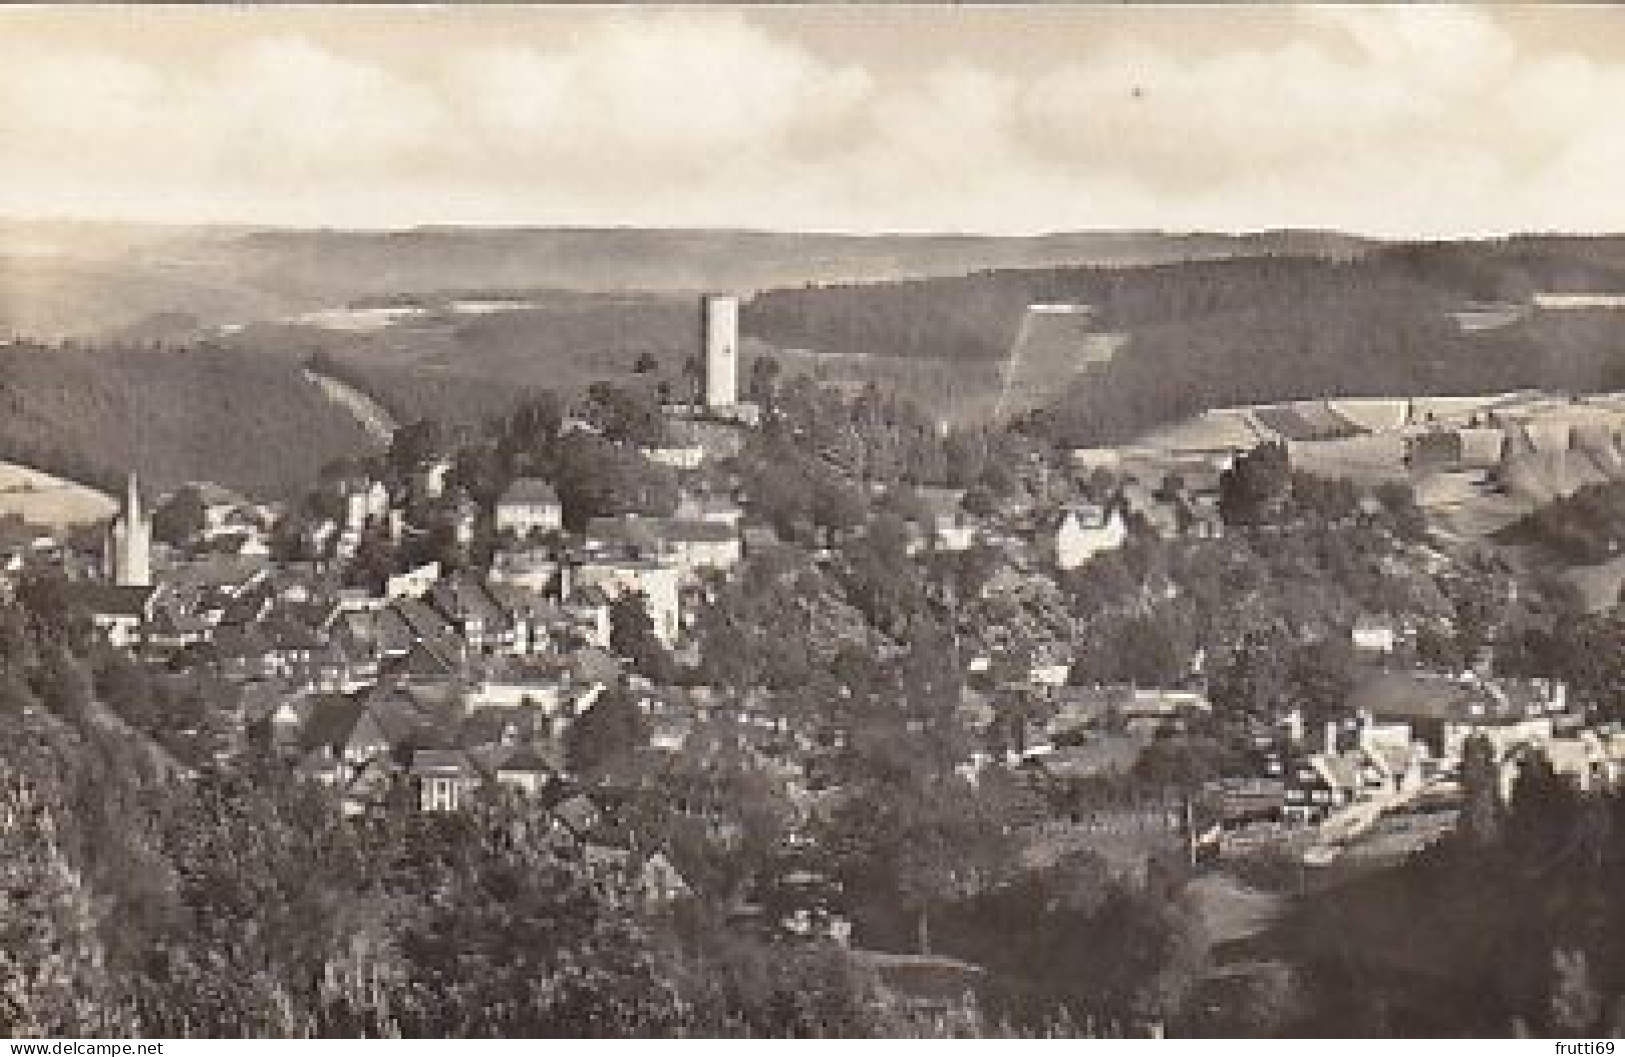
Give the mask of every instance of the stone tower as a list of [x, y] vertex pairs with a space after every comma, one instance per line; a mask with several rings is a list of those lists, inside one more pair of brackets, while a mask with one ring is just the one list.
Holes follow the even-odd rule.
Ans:
[[702, 338], [704, 349], [704, 390], [706, 407], [713, 410], [737, 405], [738, 341], [738, 323], [739, 299], [732, 295], [708, 295], [702, 299]]
[[129, 475], [124, 507], [111, 526], [108, 549], [108, 568], [114, 583], [119, 586], [151, 586], [151, 542], [152, 526], [150, 518], [143, 512], [136, 474], [132, 471]]

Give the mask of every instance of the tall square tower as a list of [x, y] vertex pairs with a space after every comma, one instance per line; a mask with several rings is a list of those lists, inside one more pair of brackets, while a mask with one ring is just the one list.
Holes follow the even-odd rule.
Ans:
[[738, 404], [738, 327], [739, 299], [732, 295], [706, 295], [702, 301], [702, 339], [704, 350], [704, 382], [705, 404], [708, 409], [730, 408]]

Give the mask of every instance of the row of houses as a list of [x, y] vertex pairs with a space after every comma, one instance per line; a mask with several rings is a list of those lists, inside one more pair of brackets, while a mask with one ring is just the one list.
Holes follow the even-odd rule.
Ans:
[[1521, 762], [1531, 753], [1543, 753], [1557, 770], [1585, 789], [1613, 785], [1625, 777], [1625, 737], [1612, 726], [1588, 726], [1560, 681], [1541, 679], [1514, 680], [1408, 672], [1384, 672], [1370, 676], [1356, 688], [1347, 703], [1348, 717], [1339, 722], [1327, 722], [1316, 738], [1300, 728], [1288, 732], [1287, 740], [1311, 747], [1270, 759], [1265, 765], [1269, 778], [1280, 782], [1282, 819], [1294, 822], [1317, 822], [1361, 800], [1408, 797], [1429, 788], [1454, 789], [1468, 740], [1480, 737], [1489, 745], [1499, 766], [1503, 792], [1509, 795]]

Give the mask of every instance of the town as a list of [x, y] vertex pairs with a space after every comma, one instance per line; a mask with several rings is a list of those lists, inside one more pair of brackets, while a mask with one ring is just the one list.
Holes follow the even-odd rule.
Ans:
[[[1221, 411], [1119, 449], [1055, 449], [1017, 430], [960, 433], [873, 388], [846, 395], [754, 360], [741, 386], [737, 298], [712, 294], [698, 304], [695, 352], [676, 381], [643, 364], [570, 402], [536, 392], [480, 435], [453, 437], [431, 420], [400, 425], [380, 455], [338, 461], [299, 504], [257, 502], [205, 481], [149, 497], [132, 472], [114, 518], [68, 539], [13, 523], [2, 582], [20, 623], [11, 658], [43, 665], [37, 693], [13, 686], [12, 707], [87, 718], [144, 743], [167, 781], [267, 764], [311, 787], [341, 819], [477, 813], [503, 801], [539, 813], [552, 842], [659, 914], [698, 901], [752, 934], [853, 949], [907, 1009], [964, 1016], [982, 966], [932, 950], [929, 913], [1023, 875], [1076, 868], [1079, 854], [1124, 885], [1181, 885], [1203, 921], [1258, 896], [1214, 879], [1294, 866], [1296, 884], [1393, 866], [1471, 821], [1475, 800], [1510, 803], [1533, 766], [1581, 792], [1614, 789], [1625, 775], [1625, 738], [1608, 675], [1566, 647], [1583, 615], [1557, 613], [1489, 550], [1453, 536], [1470, 502], [1498, 503], [1555, 421], [1563, 450], [1618, 444], [1611, 398], [1351, 401]], [[877, 867], [876, 850], [837, 853], [838, 841], [944, 839], [988, 878], [945, 890], [941, 864]], [[862, 838], [847, 829], [907, 788], [934, 798]], [[1125, 1031], [1158, 1024], [1170, 1013], [1115, 1010], [1098, 1010]], [[1419, 507], [1414, 478], [1445, 499]], [[918, 916], [907, 937], [896, 935], [898, 910]]]
[[312, 1039], [1604, 1039], [1625, 1036], [1625, 223], [1614, 182], [1625, 123], [1625, 39], [1616, 13], [1575, 5], [382, 5], [0, 6], [0, 940], [0, 1035], [50, 1047]]

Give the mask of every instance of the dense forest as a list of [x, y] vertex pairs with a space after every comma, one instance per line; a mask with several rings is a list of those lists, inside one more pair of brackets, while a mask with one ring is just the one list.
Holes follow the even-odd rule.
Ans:
[[0, 459], [14, 460], [91, 484], [116, 484], [133, 468], [151, 488], [166, 489], [190, 480], [210, 480], [263, 497], [287, 496], [307, 486], [324, 463], [338, 456], [370, 450], [371, 441], [353, 418], [302, 377], [297, 362], [247, 358], [204, 347], [107, 347], [91, 349], [16, 342], [0, 347]]

